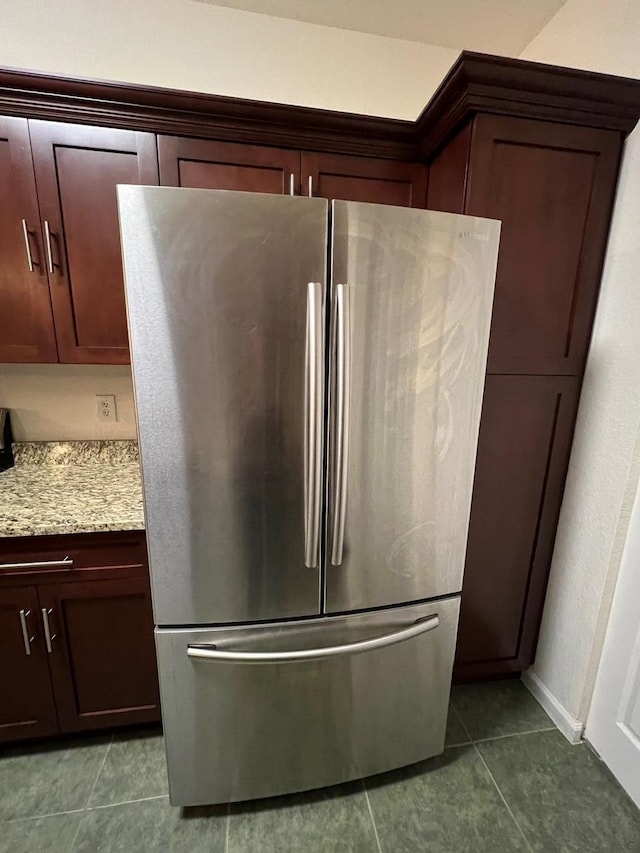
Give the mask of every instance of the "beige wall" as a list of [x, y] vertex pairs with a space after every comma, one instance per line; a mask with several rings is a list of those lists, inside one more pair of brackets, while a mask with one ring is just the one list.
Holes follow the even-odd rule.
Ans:
[[170, 87], [383, 116], [414, 119], [457, 56], [456, 50], [265, 16], [184, 0], [56, 0], [48, 5], [40, 0], [0, 0], [0, 65]]
[[[640, 469], [640, 285], [640, 129], [628, 138], [619, 185], [595, 326], [586, 371], [568, 479], [561, 514], [534, 673], [537, 679], [572, 719], [584, 724], [589, 706]], [[522, 53], [523, 58], [586, 69], [640, 77], [640, 3], [636, 0], [570, 0]]]
[[[140, 83], [339, 110], [410, 119], [415, 119], [458, 54], [455, 50], [263, 16], [182, 0], [156, 0], [152, 3], [132, 0], [60, 0], [48, 5], [39, 0], [0, 0], [0, 65], [71, 75]], [[0, 404], [15, 409], [16, 436], [31, 439], [129, 437], [134, 433], [131, 384], [127, 368], [82, 367], [0, 367]], [[94, 418], [94, 394], [117, 393], [123, 420], [106, 431]]]
[[[104, 439], [135, 438], [136, 430], [130, 368], [125, 366], [17, 365], [0, 365], [0, 406], [8, 406], [12, 411], [12, 423], [14, 438], [20, 440]], [[97, 420], [95, 394], [115, 394], [118, 420], [115, 424]]]

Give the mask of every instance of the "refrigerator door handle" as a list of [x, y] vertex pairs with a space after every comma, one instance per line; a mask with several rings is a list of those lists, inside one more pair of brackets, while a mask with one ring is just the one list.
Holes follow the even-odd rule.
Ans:
[[348, 285], [336, 284], [336, 356], [334, 426], [333, 431], [334, 443], [333, 490], [333, 506], [331, 564], [336, 566], [342, 564], [346, 515], [349, 436], [351, 354], [350, 305]]
[[308, 282], [307, 300], [305, 395], [304, 485], [305, 561], [306, 567], [313, 568], [318, 565], [318, 560], [321, 514], [322, 440], [324, 381], [324, 333], [322, 285], [316, 282]]
[[311, 661], [362, 653], [384, 648], [413, 638], [437, 628], [439, 624], [438, 614], [436, 614], [416, 621], [409, 626], [375, 638], [335, 646], [287, 651], [266, 652], [219, 649], [215, 644], [188, 644], [187, 655], [191, 658], [218, 662], [256, 664], [276, 664], [303, 661]]

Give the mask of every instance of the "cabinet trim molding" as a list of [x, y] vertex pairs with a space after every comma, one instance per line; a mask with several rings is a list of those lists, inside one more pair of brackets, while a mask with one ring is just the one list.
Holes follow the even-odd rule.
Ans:
[[463, 51], [416, 122], [124, 83], [75, 78], [0, 67], [0, 113], [31, 118], [89, 124], [170, 134], [337, 153], [346, 153], [412, 161], [431, 157], [457, 127], [478, 111], [602, 128], [628, 134], [640, 118], [640, 80]]
[[147, 131], [170, 135], [188, 136], [293, 148], [369, 155], [397, 159], [414, 159], [418, 156], [414, 122], [170, 89], [68, 77], [0, 68], [0, 113], [43, 119]]
[[632, 131], [640, 116], [640, 81], [635, 79], [471, 52], [463, 51], [415, 123], [421, 154], [426, 157], [432, 156], [455, 130], [473, 114], [481, 112], [565, 123], [617, 131], [626, 135]]

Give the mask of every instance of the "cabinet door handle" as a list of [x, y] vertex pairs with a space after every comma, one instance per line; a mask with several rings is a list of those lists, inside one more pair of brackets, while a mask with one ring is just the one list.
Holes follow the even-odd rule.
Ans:
[[37, 561], [33, 561], [13, 563], [4, 563], [0, 564], [0, 571], [10, 571], [30, 569], [40, 569], [44, 570], [54, 568], [65, 568], [72, 569], [74, 564], [73, 558], [66, 556], [65, 558], [57, 560]]
[[294, 178], [294, 174], [290, 173], [289, 189], [289, 193], [291, 196], [295, 195]]
[[32, 256], [30, 244], [29, 239], [29, 234], [26, 220], [22, 218], [22, 226], [29, 271], [34, 273], [34, 262]]
[[50, 634], [49, 615], [53, 613], [53, 608], [42, 608], [42, 614], [46, 647], [48, 653], [52, 654], [52, 640], [56, 638], [57, 634]]
[[27, 656], [31, 656], [31, 643], [35, 637], [29, 635], [27, 620], [31, 613], [31, 610], [20, 609], [19, 614], [25, 650]]
[[48, 269], [49, 273], [53, 274], [54, 270], [54, 266], [53, 262], [51, 242], [51, 234], [49, 222], [45, 219], [44, 223], [45, 235], [45, 239], [47, 255], [47, 261]]
[[308, 196], [311, 197], [313, 196], [313, 179], [312, 175], [309, 175], [308, 180]]

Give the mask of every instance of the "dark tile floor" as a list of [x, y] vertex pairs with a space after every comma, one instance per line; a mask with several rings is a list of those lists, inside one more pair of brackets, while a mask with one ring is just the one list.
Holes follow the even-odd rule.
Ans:
[[454, 687], [444, 755], [400, 771], [327, 790], [245, 804], [184, 810], [168, 805], [161, 734], [148, 731], [3, 750], [0, 754], [0, 853], [250, 853], [464, 853], [509, 853], [515, 851], [554, 853], [640, 853], [640, 814], [599, 760], [584, 746], [570, 746], [519, 681]]

